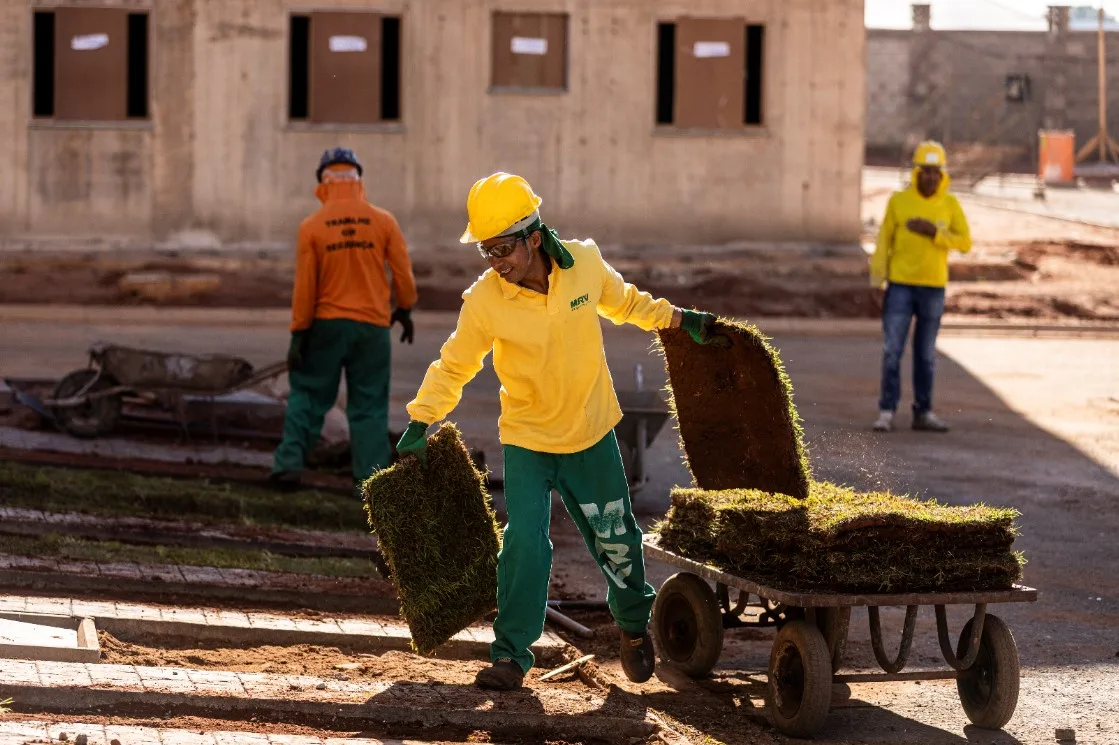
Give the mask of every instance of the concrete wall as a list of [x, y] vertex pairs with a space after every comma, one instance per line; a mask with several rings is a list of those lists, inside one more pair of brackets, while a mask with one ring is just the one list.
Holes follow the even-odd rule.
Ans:
[[[41, 0], [0, 0], [0, 208], [0, 229], [7, 235], [114, 235], [159, 238], [187, 229], [212, 230], [225, 241], [288, 241], [301, 218], [315, 207], [313, 173], [321, 150], [336, 143], [354, 147], [364, 161], [369, 197], [395, 212], [412, 238], [454, 240], [465, 224], [465, 194], [475, 179], [500, 168], [526, 176], [543, 197], [545, 218], [567, 234], [628, 241], [851, 240], [858, 238], [866, 79], [863, 0], [663, 0], [635, 3], [630, 0], [382, 0], [373, 7], [367, 0], [160, 0], [152, 13], [152, 117], [149, 124], [87, 127], [50, 122], [30, 124], [30, 6], [51, 5]], [[310, 9], [355, 8], [403, 16], [402, 124], [356, 128], [287, 122], [287, 14]], [[655, 23], [684, 16], [735, 17], [766, 24], [765, 127], [722, 135], [686, 133], [655, 128]], [[559, 95], [490, 94], [491, 14], [495, 9], [570, 13], [568, 91]], [[101, 0], [88, 5], [151, 7], [152, 2]]]
[[[868, 29], [867, 147], [872, 152], [901, 154], [920, 138], [935, 137], [950, 145], [981, 144], [1017, 148], [1028, 161], [1035, 158], [1040, 128], [1073, 129], [1082, 145], [1098, 131], [1097, 33], [1067, 30], [1067, 8], [1062, 19], [1056, 7], [1050, 32], [939, 31], [918, 27], [910, 31]], [[1107, 33], [1109, 96], [1114, 102], [1119, 91], [1119, 33]], [[1028, 75], [1031, 80], [1031, 99], [1023, 103], [1008, 102], [1004, 94], [1007, 75]], [[1112, 104], [1109, 110], [1111, 132], [1119, 133], [1119, 106]]]

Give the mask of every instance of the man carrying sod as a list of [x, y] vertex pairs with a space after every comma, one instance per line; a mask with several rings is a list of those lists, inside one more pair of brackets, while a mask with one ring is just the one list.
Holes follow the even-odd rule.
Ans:
[[467, 198], [468, 226], [460, 242], [475, 243], [490, 267], [464, 294], [456, 329], [428, 369], [415, 399], [406, 406], [411, 422], [396, 447], [400, 453], [425, 457], [427, 428], [448, 416], [492, 349], [494, 369], [501, 383], [499, 431], [504, 453], [504, 491], [508, 516], [498, 563], [498, 609], [490, 666], [477, 674], [476, 685], [499, 690], [519, 689], [535, 658], [529, 648], [543, 633], [552, 559], [549, 530], [552, 489], [556, 489], [607, 579], [609, 609], [620, 629], [622, 667], [631, 681], [644, 682], [654, 673], [654, 650], [647, 632], [655, 591], [645, 580], [641, 531], [632, 513], [628, 484], [613, 429], [622, 416], [606, 361], [599, 315], [617, 324], [631, 323], [647, 331], [682, 326], [699, 344], [728, 341], [711, 332], [714, 315], [675, 308], [667, 301], [637, 290], [604, 260], [594, 241], [561, 241], [554, 230], [542, 224], [538, 210], [542, 201], [523, 178], [498, 172], [475, 183]]
[[932, 402], [937, 336], [945, 305], [945, 289], [948, 279], [948, 255], [951, 250], [967, 253], [972, 247], [968, 222], [956, 197], [949, 192], [950, 179], [945, 171], [947, 154], [939, 143], [928, 141], [919, 145], [914, 153], [912, 181], [909, 188], [891, 195], [869, 268], [871, 284], [876, 288], [887, 285], [882, 304], [884, 338], [879, 415], [873, 426], [875, 431], [890, 431], [900, 399], [900, 366], [912, 318], [916, 318], [913, 343], [913, 373], [914, 395], [912, 429], [944, 433], [949, 426], [933, 412]]
[[[283, 490], [298, 488], [306, 457], [320, 437], [324, 417], [334, 404], [344, 368], [347, 386], [347, 418], [349, 424], [355, 489], [377, 469], [390, 465], [393, 450], [388, 434], [388, 403], [390, 383], [391, 324], [402, 323], [401, 341], [413, 342], [414, 332], [411, 309], [418, 298], [408, 250], [398, 223], [390, 213], [367, 202], [362, 181], [362, 167], [354, 152], [343, 147], [324, 151], [316, 173], [319, 184], [315, 193], [323, 205], [302, 222], [299, 229], [292, 306], [291, 338], [287, 357], [291, 390], [285, 416], [283, 439], [276, 451], [270, 481]], [[391, 269], [397, 307], [390, 312], [390, 287], [385, 264]]]

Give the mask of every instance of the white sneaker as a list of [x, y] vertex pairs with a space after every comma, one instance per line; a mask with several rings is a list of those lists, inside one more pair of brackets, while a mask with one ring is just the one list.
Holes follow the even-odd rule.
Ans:
[[885, 410], [879, 412], [879, 415], [873, 426], [873, 431], [884, 432], [892, 431], [893, 427], [894, 412]]

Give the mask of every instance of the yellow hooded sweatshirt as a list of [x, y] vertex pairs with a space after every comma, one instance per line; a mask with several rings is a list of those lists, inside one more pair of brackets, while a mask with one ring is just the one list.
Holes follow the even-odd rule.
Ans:
[[629, 322], [647, 331], [671, 326], [674, 308], [667, 300], [657, 299], [627, 283], [602, 257], [594, 241], [561, 241], [574, 259], [574, 266], [563, 271], [553, 261], [547, 296], [506, 281], [490, 268], [464, 294], [456, 329], [441, 348], [440, 359], [430, 365], [415, 399], [406, 406], [412, 420], [432, 424], [444, 419], [460, 401], [463, 388], [478, 373], [491, 349], [495, 371], [501, 384], [500, 442], [539, 452], [564, 454], [582, 451], [600, 441], [623, 417], [607, 364], [599, 315], [618, 325]]
[[[916, 188], [918, 169], [914, 168], [909, 188], [894, 193], [889, 201], [869, 268], [872, 286], [879, 287], [885, 282], [932, 287], [945, 287], [948, 281], [948, 252], [952, 249], [966, 254], [972, 246], [968, 223], [957, 198], [948, 192], [950, 180], [946, 171], [936, 192], [932, 197], [924, 198]], [[923, 218], [938, 226], [936, 237], [930, 238], [910, 231], [905, 225], [913, 218]]]

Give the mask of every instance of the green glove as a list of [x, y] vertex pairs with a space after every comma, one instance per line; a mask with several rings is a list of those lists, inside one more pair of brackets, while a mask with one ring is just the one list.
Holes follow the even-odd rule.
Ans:
[[426, 446], [427, 442], [426, 431], [429, 425], [421, 422], [411, 421], [396, 446], [398, 454], [402, 457], [409, 455], [413, 455], [419, 458], [421, 462], [426, 463]]
[[710, 313], [681, 309], [682, 317], [681, 328], [687, 332], [696, 343], [703, 345], [712, 345], [718, 347], [730, 347], [730, 338], [713, 332], [713, 327], [716, 321], [716, 316]]
[[291, 333], [291, 338], [287, 355], [287, 363], [289, 370], [296, 370], [303, 364], [302, 350], [306, 340], [307, 330], [299, 330]]

